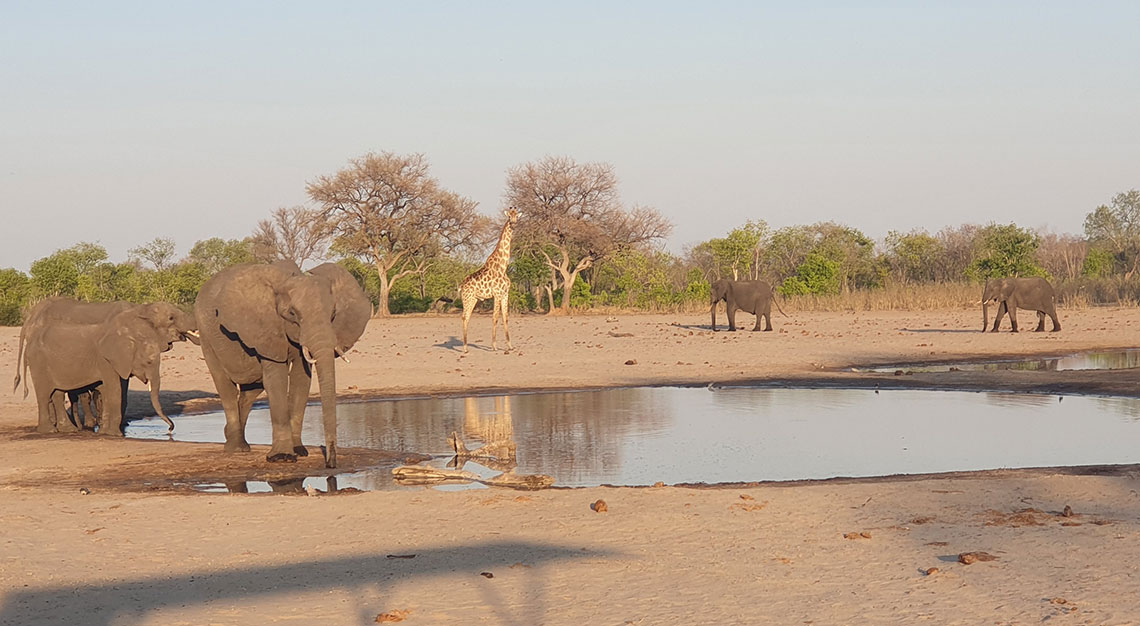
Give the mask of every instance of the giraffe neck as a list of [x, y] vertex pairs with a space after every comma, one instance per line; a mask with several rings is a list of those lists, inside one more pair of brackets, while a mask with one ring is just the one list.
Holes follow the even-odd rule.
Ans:
[[495, 273], [505, 273], [509, 261], [512, 232], [512, 226], [510, 221], [508, 220], [503, 229], [497, 247], [489, 257], [484, 267]]

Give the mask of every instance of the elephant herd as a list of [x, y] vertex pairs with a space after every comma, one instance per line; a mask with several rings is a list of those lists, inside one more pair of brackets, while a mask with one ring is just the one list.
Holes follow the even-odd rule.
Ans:
[[[39, 433], [73, 432], [85, 427], [107, 435], [122, 435], [129, 378], [134, 377], [149, 385], [152, 408], [173, 429], [159, 402], [161, 356], [177, 341], [188, 340], [199, 345], [226, 415], [225, 451], [249, 451], [244, 429], [253, 403], [263, 392], [268, 396], [272, 435], [268, 461], [293, 461], [308, 454], [300, 435], [314, 371], [319, 384], [326, 467], [336, 467], [336, 358], [344, 356], [360, 338], [371, 315], [371, 303], [351, 274], [338, 264], [326, 263], [305, 272], [289, 261], [238, 265], [219, 271], [202, 286], [191, 316], [171, 304], [89, 303], [55, 296], [38, 303], [29, 313], [20, 334], [14, 391], [23, 383], [26, 397], [29, 373], [36, 392]], [[988, 307], [997, 305], [993, 332], [1007, 313], [1017, 333], [1017, 308], [1036, 311], [1041, 332], [1046, 314], [1051, 317], [1054, 331], [1060, 330], [1053, 287], [1041, 278], [1009, 278], [986, 281], [983, 293], [983, 332], [988, 324]], [[716, 330], [716, 304], [726, 301], [729, 330], [735, 330], [735, 314], [739, 309], [756, 315], [755, 330], [772, 331], [771, 308], [775, 302], [773, 286], [764, 281], [717, 280], [711, 287], [711, 329]]]
[[[88, 303], [60, 297], [43, 300], [30, 311], [20, 335], [14, 391], [31, 376], [39, 409], [38, 432], [72, 432], [85, 427], [107, 435], [122, 435], [128, 382], [132, 376], [149, 385], [153, 409], [174, 429], [159, 403], [161, 355], [176, 341], [189, 340], [200, 346], [226, 415], [225, 450], [249, 451], [244, 429], [252, 404], [263, 392], [268, 395], [273, 439], [268, 461], [294, 461], [308, 452], [301, 442], [301, 431], [314, 369], [318, 377], [325, 438], [325, 466], [336, 466], [336, 421], [335, 358], [342, 357], [359, 339], [371, 314], [371, 303], [353, 276], [340, 266], [329, 262], [304, 273], [291, 261], [271, 264], [245, 264], [223, 269], [202, 286], [192, 316], [165, 302], [137, 305], [123, 302]], [[65, 397], [71, 400], [71, 412], [66, 411]]]
[[[981, 302], [983, 309], [983, 332], [987, 330], [989, 305], [997, 305], [992, 331], [997, 332], [1004, 316], [1008, 313], [1011, 324], [1011, 332], [1019, 332], [1016, 311], [1022, 309], [1035, 311], [1038, 319], [1037, 332], [1045, 330], [1045, 317], [1050, 316], [1052, 323], [1052, 332], [1062, 330], [1056, 312], [1057, 299], [1054, 288], [1048, 281], [1039, 277], [989, 279], [985, 283]], [[725, 301], [729, 331], [736, 331], [735, 314], [739, 309], [756, 315], [754, 331], [771, 331], [771, 305], [775, 303], [780, 312], [786, 316], [775, 300], [775, 288], [763, 280], [742, 281], [721, 279], [712, 283], [710, 301], [711, 329], [717, 331], [716, 312], [719, 302]]]

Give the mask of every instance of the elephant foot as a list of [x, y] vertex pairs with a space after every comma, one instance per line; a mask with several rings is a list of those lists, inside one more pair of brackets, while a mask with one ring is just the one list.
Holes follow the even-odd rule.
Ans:
[[271, 463], [276, 463], [280, 462], [293, 463], [297, 463], [297, 457], [295, 454], [285, 453], [276, 453], [267, 455], [266, 460]]
[[249, 452], [251, 448], [246, 441], [243, 440], [232, 443], [228, 441], [225, 443], [224, 452], [230, 453]]
[[51, 434], [56, 432], [55, 427], [49, 424], [41, 424], [37, 426], [37, 433], [42, 434]]
[[306, 447], [302, 445], [298, 446], [294, 446], [293, 451], [298, 457], [306, 457], [309, 455], [308, 451]]
[[772, 327], [768, 327], [763, 329], [764, 332], [772, 332], [773, 330], [773, 328]]

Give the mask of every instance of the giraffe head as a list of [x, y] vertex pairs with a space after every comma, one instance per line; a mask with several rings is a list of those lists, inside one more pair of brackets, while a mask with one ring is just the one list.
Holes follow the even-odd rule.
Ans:
[[514, 207], [510, 207], [506, 212], [507, 218], [507, 222], [512, 226], [517, 223], [519, 216], [519, 212]]

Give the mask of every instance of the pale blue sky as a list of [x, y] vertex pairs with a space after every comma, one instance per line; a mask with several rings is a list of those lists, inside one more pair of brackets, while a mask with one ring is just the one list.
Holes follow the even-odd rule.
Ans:
[[880, 238], [886, 231], [995, 221], [1079, 233], [1085, 213], [1140, 183], [1140, 2], [689, 2], [329, 2], [4, 2], [0, 6], [0, 265], [26, 269], [32, 260], [82, 240], [99, 241], [120, 261], [128, 248], [158, 236], [174, 237], [182, 255], [198, 238], [244, 236], [276, 207], [305, 203], [304, 183], [370, 151], [423, 152], [442, 185], [478, 201], [486, 214], [500, 210], [506, 169], [550, 154], [614, 164], [626, 203], [653, 205], [677, 225], [668, 246], [673, 252], [758, 217], [776, 226], [836, 219]]

